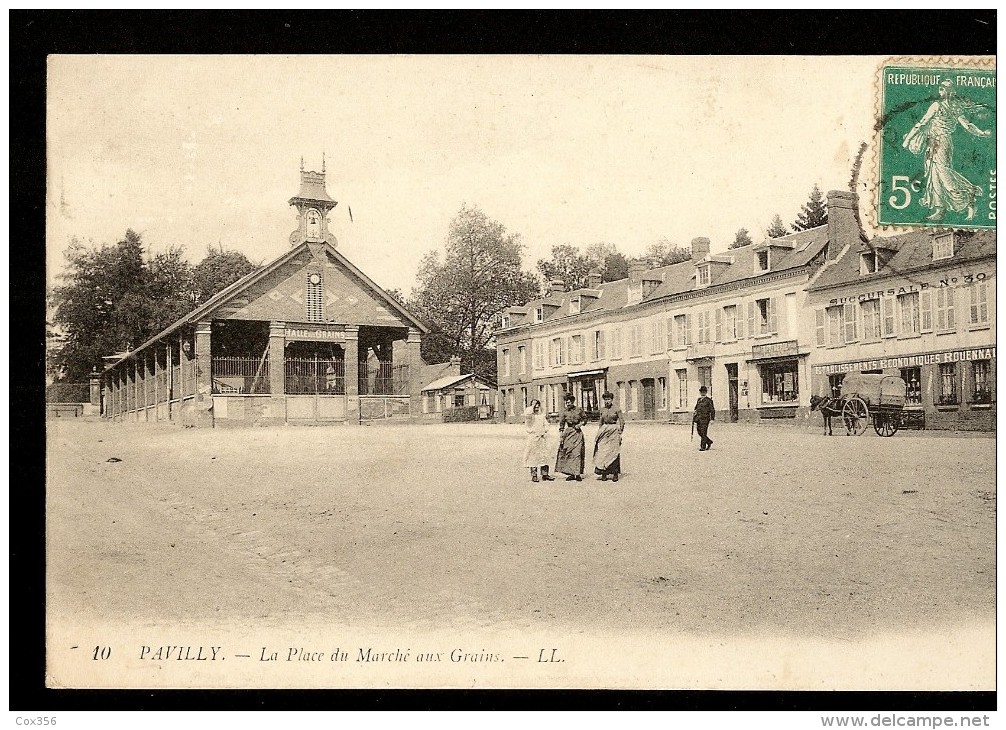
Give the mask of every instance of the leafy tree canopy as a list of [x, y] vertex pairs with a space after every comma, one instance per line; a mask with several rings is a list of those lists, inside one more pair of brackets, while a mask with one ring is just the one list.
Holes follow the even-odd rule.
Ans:
[[210, 249], [205, 260], [194, 268], [186, 261], [180, 248], [174, 247], [152, 256], [146, 256], [141, 236], [130, 229], [116, 245], [88, 246], [74, 238], [65, 253], [67, 268], [48, 298], [52, 313], [47, 370], [54, 379], [66, 382], [82, 382], [95, 367], [100, 370], [104, 364], [102, 357], [137, 346], [168, 326], [214, 293], [254, 268], [243, 254]]
[[586, 287], [588, 283], [588, 275], [594, 267], [594, 262], [581, 252], [576, 246], [565, 244], [551, 247], [551, 260], [540, 259], [536, 265], [545, 280], [546, 285], [553, 280], [561, 280], [564, 284], [566, 292]]
[[442, 262], [437, 251], [431, 251], [420, 262], [416, 286], [409, 299], [410, 308], [431, 326], [431, 334], [423, 338], [423, 357], [428, 362], [438, 362], [457, 354], [472, 372], [495, 380], [495, 358], [489, 363], [479, 354], [489, 347], [501, 314], [506, 307], [522, 305], [539, 294], [539, 284], [535, 275], [521, 270], [522, 245], [518, 234], [509, 234], [503, 225], [489, 218], [477, 207], [463, 206], [452, 222], [446, 239], [446, 252]]
[[690, 260], [691, 255], [690, 249], [678, 246], [663, 237], [647, 247], [642, 258], [650, 269]]
[[748, 231], [746, 228], [741, 228], [736, 233], [734, 242], [730, 244], [729, 249], [733, 249], [749, 245], [753, 243]]

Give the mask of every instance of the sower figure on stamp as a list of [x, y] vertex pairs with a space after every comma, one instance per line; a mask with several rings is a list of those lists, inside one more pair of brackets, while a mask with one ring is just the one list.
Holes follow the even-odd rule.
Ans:
[[954, 146], [952, 136], [958, 125], [976, 137], [989, 137], [992, 130], [981, 130], [963, 115], [978, 106], [956, 96], [953, 81], [947, 80], [940, 84], [938, 101], [932, 103], [926, 113], [904, 136], [902, 145], [916, 155], [925, 147], [924, 170], [926, 182], [921, 204], [934, 211], [927, 219], [941, 220], [947, 208], [957, 212], [967, 211], [966, 220], [972, 220], [975, 215], [975, 200], [983, 194], [980, 188], [954, 169], [953, 162]]
[[565, 398], [566, 407], [560, 417], [559, 428], [561, 434], [555, 469], [556, 472], [567, 474], [567, 481], [582, 481], [585, 457], [585, 442], [581, 429], [587, 420], [585, 412], [575, 404], [575, 397], [571, 394], [567, 394]]
[[707, 396], [707, 389], [704, 385], [699, 388], [700, 397], [697, 400], [693, 415], [693, 421], [700, 436], [700, 451], [708, 450], [713, 445], [713, 441], [708, 437], [708, 430], [709, 424], [715, 417], [715, 412], [713, 400]]
[[593, 457], [595, 471], [601, 481], [606, 481], [610, 475], [615, 483], [619, 480], [621, 438], [624, 430], [625, 422], [620, 410], [613, 406], [614, 395], [606, 391], [602, 396], [603, 404], [599, 417], [599, 427], [595, 442]]
[[530, 469], [532, 482], [539, 482], [539, 468], [542, 481], [554, 481], [553, 477], [549, 475], [549, 463], [551, 459], [547, 446], [548, 436], [548, 422], [539, 400], [535, 399], [525, 411], [525, 421], [527, 433], [524, 454], [524, 466]]

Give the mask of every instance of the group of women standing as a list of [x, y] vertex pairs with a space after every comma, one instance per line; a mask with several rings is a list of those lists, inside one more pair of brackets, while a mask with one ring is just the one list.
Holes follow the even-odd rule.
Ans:
[[[560, 440], [557, 452], [550, 449], [548, 441], [549, 423], [539, 400], [533, 400], [525, 411], [527, 434], [524, 456], [524, 466], [530, 469], [532, 482], [539, 482], [539, 469], [543, 481], [554, 481], [549, 471], [554, 456], [555, 471], [566, 475], [566, 481], [582, 481], [585, 463], [585, 440], [581, 429], [587, 421], [586, 413], [575, 402], [574, 396], [570, 394], [565, 397], [565, 408], [560, 417], [559, 424]], [[621, 437], [625, 423], [621, 412], [613, 406], [613, 393], [605, 392], [602, 397], [604, 404], [600, 412], [599, 429], [594, 441], [593, 458], [594, 471], [602, 482], [610, 477], [615, 483], [619, 480]]]

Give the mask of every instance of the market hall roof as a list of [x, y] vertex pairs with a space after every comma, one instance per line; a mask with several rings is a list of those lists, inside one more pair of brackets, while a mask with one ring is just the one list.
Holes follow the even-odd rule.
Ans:
[[455, 386], [469, 379], [474, 379], [479, 382], [488, 387], [488, 382], [482, 378], [473, 373], [466, 374], [447, 376], [434, 381], [430, 383], [422, 388], [422, 392], [431, 391], [435, 391]]
[[[106, 371], [112, 369], [124, 360], [128, 359], [181, 328], [212, 316], [215, 311], [223, 307], [256, 284], [305, 253], [312, 255], [310, 244], [305, 242], [294, 247], [263, 267], [239, 279], [170, 325], [130, 352], [123, 355], [105, 367]], [[360, 280], [370, 293], [388, 305], [412, 326], [424, 333], [429, 332], [429, 328], [362, 272], [335, 248], [327, 243], [315, 245]]]

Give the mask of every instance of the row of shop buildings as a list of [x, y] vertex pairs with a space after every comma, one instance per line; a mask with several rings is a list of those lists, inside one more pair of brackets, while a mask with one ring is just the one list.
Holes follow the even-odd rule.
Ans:
[[995, 291], [996, 233], [929, 229], [867, 240], [858, 221], [858, 200], [852, 193], [835, 191], [828, 194], [828, 224], [713, 255], [708, 238], [693, 239], [691, 260], [651, 270], [634, 262], [626, 279], [603, 283], [595, 275], [586, 288], [567, 292], [558, 281], [544, 297], [506, 311], [497, 336], [498, 384], [497, 407], [505, 421], [521, 421], [524, 406], [536, 398], [552, 413], [561, 409], [564, 395], [570, 391], [585, 410], [596, 413], [602, 392], [610, 390], [627, 418], [688, 423], [701, 385], [710, 389], [722, 421], [808, 421], [810, 395], [840, 394], [842, 380], [848, 372], [879, 372], [901, 376], [907, 384], [905, 426], [930, 429], [994, 430], [996, 409]]

